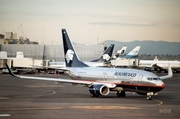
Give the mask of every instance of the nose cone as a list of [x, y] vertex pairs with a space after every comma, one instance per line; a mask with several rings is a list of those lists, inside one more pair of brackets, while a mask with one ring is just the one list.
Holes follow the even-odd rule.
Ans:
[[158, 80], [159, 85], [161, 88], [162, 89], [166, 88], [165, 87], [165, 85], [163, 81], [162, 80]]
[[162, 88], [163, 90], [165, 88], [165, 84], [163, 82], [161, 86]]

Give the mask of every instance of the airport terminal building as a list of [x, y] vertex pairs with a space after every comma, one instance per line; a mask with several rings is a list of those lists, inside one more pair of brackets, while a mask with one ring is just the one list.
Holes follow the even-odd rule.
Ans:
[[[60, 61], [64, 61], [64, 53], [63, 46], [61, 45], [51, 45], [39, 44], [39, 43], [34, 41], [30, 41], [29, 38], [19, 37], [17, 37], [17, 33], [11, 32], [6, 32], [4, 36], [4, 34], [0, 34], [0, 51], [4, 51], [7, 52], [7, 57], [16, 57], [16, 53], [18, 52], [22, 52], [24, 53], [24, 57], [27, 58], [39, 59], [48, 60]], [[82, 61], [89, 61], [97, 58], [102, 54], [104, 49], [104, 45], [95, 45], [97, 44], [89, 45], [76, 45], [78, 44], [74, 45], [74, 46], [79, 57]]]
[[[27, 58], [41, 59], [48, 60], [60, 61], [64, 61], [64, 53], [63, 46], [61, 45], [47, 45], [29, 44], [0, 44], [0, 51], [6, 51], [8, 57], [16, 57], [16, 53], [19, 52], [19, 51], [24, 53], [24, 57]], [[104, 46], [102, 45], [75, 45], [75, 48], [77, 53], [79, 57], [82, 61], [89, 61], [97, 58], [101, 56], [103, 52], [104, 48]]]

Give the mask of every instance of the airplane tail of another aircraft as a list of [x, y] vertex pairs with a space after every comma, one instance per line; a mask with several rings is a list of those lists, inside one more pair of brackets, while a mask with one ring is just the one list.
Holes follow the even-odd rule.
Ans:
[[120, 57], [124, 56], [126, 51], [127, 47], [125, 44], [121, 49], [117, 51], [115, 55], [116, 57]]
[[90, 61], [92, 62], [108, 62], [112, 56], [113, 51], [114, 47], [114, 44], [111, 44], [104, 52], [101, 56], [101, 57], [95, 60]]
[[67, 31], [66, 33], [66, 29], [62, 29], [62, 37], [63, 41], [64, 53], [65, 57], [64, 55], [66, 67], [88, 67], [88, 65], [87, 65], [81, 61], [78, 57], [73, 45], [69, 37]]
[[139, 53], [141, 46], [136, 46], [133, 50], [126, 55], [126, 58], [130, 58], [137, 57]]

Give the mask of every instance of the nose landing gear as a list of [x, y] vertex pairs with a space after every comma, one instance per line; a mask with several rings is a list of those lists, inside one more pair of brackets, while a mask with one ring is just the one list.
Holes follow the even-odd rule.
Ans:
[[152, 96], [154, 95], [158, 95], [158, 93], [156, 92], [148, 92], [147, 95], [147, 100], [152, 100]]
[[147, 95], [147, 100], [152, 100], [152, 96], [151, 95]]

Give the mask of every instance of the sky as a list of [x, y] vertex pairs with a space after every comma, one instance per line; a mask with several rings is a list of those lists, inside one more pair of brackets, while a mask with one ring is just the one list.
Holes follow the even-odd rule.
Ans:
[[62, 44], [62, 38], [61, 29], [66, 29], [72, 41], [77, 43], [84, 44], [96, 44], [102, 42], [106, 40], [115, 40], [124, 42], [128, 42], [136, 40], [142, 41], [145, 40], [163, 41], [174, 42], [180, 42], [180, 0], [0, 0], [0, 33], [5, 34], [3, 33], [11, 31], [16, 33], [20, 36], [26, 37], [33, 41], [37, 41], [41, 44]]

